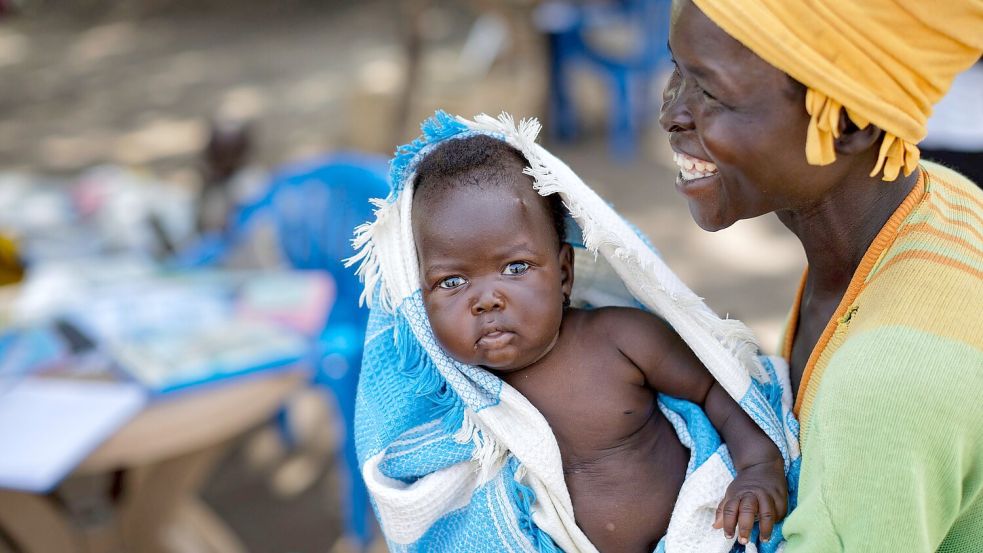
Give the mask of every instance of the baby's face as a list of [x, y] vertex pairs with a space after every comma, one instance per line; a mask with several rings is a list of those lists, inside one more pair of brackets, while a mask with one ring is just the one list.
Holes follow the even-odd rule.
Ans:
[[413, 208], [414, 233], [420, 265], [423, 298], [431, 324], [437, 339], [450, 356], [461, 362], [501, 371], [519, 370], [542, 358], [556, 342], [563, 314], [563, 299], [569, 295], [573, 280], [572, 251], [569, 245], [559, 246], [546, 204], [530, 186], [514, 186], [502, 184], [484, 187], [455, 187], [431, 194], [428, 200], [415, 201]]

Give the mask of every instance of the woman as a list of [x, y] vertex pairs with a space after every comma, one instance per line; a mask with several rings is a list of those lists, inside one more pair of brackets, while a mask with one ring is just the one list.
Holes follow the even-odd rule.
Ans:
[[[666, 89], [661, 119], [682, 170], [676, 188], [687, 200], [695, 221], [712, 232], [740, 220], [773, 212], [801, 241], [809, 264], [789, 320], [784, 346], [802, 430], [802, 465], [797, 507], [784, 524], [789, 553], [844, 551], [983, 551], [983, 264], [983, 193], [965, 178], [936, 164], [919, 163], [918, 141], [924, 137], [926, 119], [957, 73], [975, 63], [983, 49], [983, 2], [976, 0], [927, 2], [916, 0], [675, 0], [669, 42], [677, 67]], [[742, 511], [754, 509], [755, 497], [748, 496], [725, 505], [717, 526], [730, 530]]]

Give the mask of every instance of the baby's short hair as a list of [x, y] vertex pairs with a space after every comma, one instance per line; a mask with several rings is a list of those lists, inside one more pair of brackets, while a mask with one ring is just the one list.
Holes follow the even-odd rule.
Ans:
[[[437, 195], [453, 187], [473, 186], [481, 189], [487, 182], [508, 183], [518, 185], [526, 185], [520, 181], [532, 178], [520, 172], [528, 163], [520, 151], [501, 140], [486, 135], [479, 134], [468, 137], [446, 140], [421, 160], [417, 166], [413, 183], [415, 199], [430, 201]], [[566, 210], [558, 193], [542, 197], [546, 204], [560, 244], [566, 240], [565, 222]]]

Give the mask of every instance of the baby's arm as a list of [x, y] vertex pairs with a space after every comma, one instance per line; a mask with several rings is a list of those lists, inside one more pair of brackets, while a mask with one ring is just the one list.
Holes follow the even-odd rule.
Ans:
[[777, 447], [720, 385], [676, 332], [655, 315], [635, 309], [609, 308], [598, 311], [598, 321], [621, 352], [642, 371], [649, 386], [660, 392], [700, 404], [727, 444], [738, 473], [717, 509], [716, 528], [723, 528], [727, 536], [733, 536], [736, 524], [740, 542], [746, 544], [756, 516], [760, 519], [761, 539], [770, 539], [774, 523], [785, 516], [787, 505], [787, 483], [784, 476], [784, 462]]

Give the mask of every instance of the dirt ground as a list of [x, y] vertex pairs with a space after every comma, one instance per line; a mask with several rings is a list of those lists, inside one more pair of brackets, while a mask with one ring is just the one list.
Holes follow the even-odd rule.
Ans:
[[[194, 186], [196, 157], [205, 141], [208, 118], [220, 113], [253, 119], [259, 140], [254, 162], [267, 167], [323, 152], [368, 145], [389, 152], [402, 138], [399, 131], [380, 130], [392, 108], [403, 66], [401, 5], [397, 0], [244, 2], [175, 0], [54, 2], [27, 0], [22, 15], [0, 20], [0, 169], [70, 175], [95, 164], [112, 163], [141, 167], [180, 186]], [[554, 151], [651, 237], [671, 265], [717, 312], [745, 320], [759, 335], [765, 351], [773, 352], [804, 261], [798, 243], [771, 215], [713, 234], [703, 232], [691, 220], [684, 201], [673, 190], [674, 173], [662, 135], [649, 132], [635, 161], [610, 158], [603, 132], [588, 132], [575, 144], [555, 145]], [[287, 499], [271, 492], [266, 477], [245, 469], [243, 445], [227, 460], [208, 487], [206, 498], [255, 552], [328, 551], [339, 532], [334, 482], [326, 466], [316, 484]], [[534, 45], [513, 55], [508, 63], [521, 69], [463, 87], [430, 85], [444, 79], [474, 15], [459, 3], [444, 2], [426, 15], [428, 53], [413, 116], [447, 104], [494, 111], [521, 98], [531, 114], [541, 113], [545, 87], [543, 58]], [[509, 94], [486, 94], [479, 104], [469, 104], [473, 90], [495, 90], [502, 86]], [[595, 104], [603, 85], [593, 84]], [[603, 114], [603, 103], [587, 109]]]

